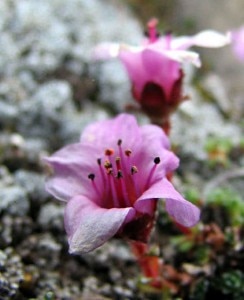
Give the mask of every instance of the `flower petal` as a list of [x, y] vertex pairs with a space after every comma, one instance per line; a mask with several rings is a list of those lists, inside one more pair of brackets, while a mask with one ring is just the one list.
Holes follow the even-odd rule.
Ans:
[[234, 30], [231, 32], [232, 46], [233, 51], [236, 56], [240, 61], [244, 61], [244, 26], [241, 27], [241, 28]]
[[[82, 145], [79, 143], [75, 144], [72, 144], [63, 148], [52, 155], [52, 156], [43, 158], [44, 162], [45, 162], [51, 167], [53, 171], [53, 175], [47, 179], [46, 186], [47, 191], [57, 198], [61, 200], [67, 201], [71, 198], [78, 194], [87, 195], [93, 199], [95, 196], [95, 192], [87, 176], [93, 172], [96, 159], [98, 156], [97, 152], [95, 148], [88, 145]], [[98, 186], [103, 186], [98, 182]], [[96, 180], [100, 180], [98, 177]]]
[[171, 59], [180, 63], [191, 63], [197, 67], [200, 67], [201, 65], [199, 54], [193, 51], [175, 50], [170, 50], [172, 51], [166, 50], [168, 51], [164, 51], [164, 55]]
[[230, 40], [230, 35], [229, 33], [225, 34], [222, 34], [216, 31], [212, 30], [205, 30], [193, 36], [185, 36], [177, 38], [174, 38], [172, 42], [172, 48], [182, 50], [187, 49], [192, 46], [197, 46], [211, 48], [216, 48], [224, 46], [230, 43], [231, 39]]
[[170, 147], [170, 143], [168, 138], [164, 132], [159, 126], [148, 124], [141, 126], [141, 133], [143, 137], [142, 140], [145, 141], [146, 139], [146, 143], [149, 145], [153, 144], [157, 144], [157, 148], [160, 144], [160, 148], [162, 147], [166, 149], [169, 149]]
[[121, 44], [115, 43], [111, 43], [107, 42], [109, 43], [102, 43], [95, 47], [95, 48], [92, 53], [92, 58], [95, 60], [105, 60], [110, 58], [114, 58], [118, 56], [119, 55], [120, 45]]
[[161, 86], [167, 98], [170, 97], [171, 90], [175, 81], [179, 79], [181, 66], [177, 59], [171, 55], [171, 51], [163, 50], [163, 49], [159, 51], [156, 47], [155, 50], [153, 47], [149, 48], [149, 47], [142, 52], [142, 57], [144, 68], [147, 72], [147, 81], [156, 83]]
[[136, 92], [140, 95], [144, 86], [146, 83], [148, 78], [146, 70], [144, 68], [142, 61], [142, 49], [138, 48], [136, 51], [132, 48], [125, 48], [127, 49], [122, 48], [120, 52], [119, 57], [123, 64], [125, 68], [132, 83], [136, 89]]
[[130, 207], [118, 209], [118, 208], [105, 209], [98, 206], [87, 198], [80, 196], [76, 196], [68, 202], [65, 211], [65, 227], [68, 235], [69, 247], [69, 253], [75, 253], [88, 252], [93, 250], [105, 243], [109, 239], [113, 237], [119, 230], [121, 226], [131, 221], [135, 214], [135, 209]]
[[126, 142], [126, 147], [133, 149], [137, 149], [141, 139], [140, 129], [134, 116], [124, 113], [111, 120], [107, 120], [94, 123], [86, 127], [82, 133], [80, 141], [83, 143], [88, 143], [94, 147], [94, 146], [103, 150], [109, 147], [117, 147], [118, 138], [122, 140], [122, 142]]
[[[145, 155], [143, 155], [143, 151], [139, 157], [139, 161], [135, 163], [137, 163], [139, 170], [144, 170], [145, 173], [149, 173], [151, 169], [154, 164], [154, 160], [156, 157], [160, 157], [161, 161], [157, 166], [157, 170], [154, 179], [156, 181], [158, 176], [163, 177], [169, 172], [174, 170], [178, 167], [179, 163], [179, 159], [177, 157], [173, 152], [168, 150], [170, 146], [169, 140], [165, 133], [158, 126], [152, 125], [141, 125], [142, 140], [141, 149], [146, 149]], [[151, 149], [148, 152], [148, 146]]]
[[194, 36], [193, 37], [193, 45], [198, 46], [205, 47], [216, 48], [224, 46], [230, 43], [230, 35], [228, 34], [222, 34], [216, 31], [212, 30], [207, 30], [199, 33]]
[[186, 200], [175, 190], [173, 186], [168, 180], [164, 178], [163, 180], [158, 181], [152, 185], [149, 189], [145, 191], [137, 201], [135, 205], [135, 208], [140, 211], [143, 207], [143, 201], [153, 199], [157, 199], [164, 198], [166, 203], [166, 211], [180, 224], [186, 227], [190, 227], [195, 225], [199, 221], [200, 215], [200, 210], [194, 205]]

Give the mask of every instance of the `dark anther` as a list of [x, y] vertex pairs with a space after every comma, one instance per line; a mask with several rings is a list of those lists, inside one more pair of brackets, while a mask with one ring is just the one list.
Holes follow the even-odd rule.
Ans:
[[107, 170], [108, 169], [112, 168], [112, 164], [108, 161], [106, 161], [104, 162], [104, 166]]
[[122, 171], [120, 169], [117, 174], [117, 178], [122, 178], [123, 176]]
[[120, 138], [117, 143], [118, 147], [119, 146], [122, 144], [122, 140]]
[[132, 175], [138, 172], [138, 170], [136, 166], [132, 166], [131, 169], [131, 173]]
[[129, 149], [125, 150], [125, 152], [126, 156], [130, 156], [132, 152], [130, 149]]
[[95, 176], [96, 175], [92, 173], [88, 175], [88, 178], [92, 180], [94, 180]]
[[158, 157], [157, 156], [154, 160], [155, 165], [156, 164], [159, 164], [160, 162], [160, 158]]
[[113, 155], [114, 151], [113, 149], [109, 149], [109, 148], [105, 150], [105, 155], [109, 156], [112, 155]]
[[108, 175], [112, 175], [113, 173], [113, 172], [112, 168], [108, 168], [110, 169], [107, 169], [107, 173]]
[[101, 165], [101, 158], [97, 159], [98, 166], [99, 165]]

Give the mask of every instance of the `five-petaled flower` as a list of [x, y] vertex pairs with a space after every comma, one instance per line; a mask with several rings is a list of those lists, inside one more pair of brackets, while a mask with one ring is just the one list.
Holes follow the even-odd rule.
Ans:
[[224, 35], [212, 30], [203, 31], [193, 36], [174, 37], [169, 33], [164, 36], [160, 36], [156, 31], [157, 20], [153, 19], [148, 22], [148, 38], [144, 39], [142, 45], [138, 46], [132, 46], [114, 43], [103, 43], [97, 46], [94, 51], [94, 59], [106, 59], [115, 57], [119, 57], [126, 69], [132, 84], [132, 93], [134, 97], [139, 103], [141, 107], [149, 116], [153, 120], [158, 119], [163, 120], [167, 120], [171, 114], [184, 99], [182, 88], [183, 73], [182, 68], [182, 63], [189, 62], [199, 67], [200, 63], [199, 55], [195, 52], [187, 50], [190, 46], [213, 47], [220, 47], [229, 43], [230, 39], [229, 35]]
[[147, 242], [154, 220], [157, 200], [164, 198], [166, 211], [179, 223], [189, 228], [198, 222], [200, 213], [198, 208], [183, 198], [166, 178], [167, 173], [178, 167], [178, 158], [170, 151], [168, 138], [160, 128], [154, 125], [144, 125], [139, 127], [134, 117], [127, 114], [122, 114], [113, 119], [94, 123], [85, 128], [79, 143], [69, 145], [58, 151], [51, 156], [43, 159], [52, 168], [53, 174], [47, 181], [46, 185], [47, 191], [57, 198], [67, 202], [65, 210], [65, 224], [71, 253], [88, 252], [98, 247], [114, 236], [123, 237], [138, 241]]

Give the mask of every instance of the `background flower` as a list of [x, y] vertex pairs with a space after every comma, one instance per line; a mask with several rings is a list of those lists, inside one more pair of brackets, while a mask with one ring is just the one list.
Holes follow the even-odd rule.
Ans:
[[188, 50], [191, 46], [209, 47], [214, 48], [223, 46], [229, 43], [230, 39], [229, 35], [224, 35], [212, 30], [203, 31], [193, 36], [189, 36], [175, 37], [169, 33], [163, 36], [158, 35], [156, 28], [157, 21], [153, 18], [148, 24], [148, 37], [143, 40], [141, 46], [131, 46], [122, 44], [110, 43], [103, 43], [97, 46], [94, 51], [94, 59], [107, 59], [117, 57], [121, 60], [126, 69], [132, 84], [132, 92], [133, 96], [140, 104], [143, 110], [152, 118], [159, 118], [167, 119], [172, 112], [176, 109], [180, 102], [184, 100], [182, 88], [182, 81], [183, 77], [182, 66], [183, 63], [191, 63], [198, 67], [201, 65], [200, 59], [198, 53]]
[[231, 32], [232, 46], [233, 51], [235, 55], [240, 61], [244, 61], [244, 26], [243, 26], [238, 29], [234, 30]]

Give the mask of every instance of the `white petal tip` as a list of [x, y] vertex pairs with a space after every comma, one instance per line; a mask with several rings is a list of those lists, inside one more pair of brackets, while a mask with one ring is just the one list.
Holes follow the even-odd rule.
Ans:
[[228, 32], [225, 34], [223, 34], [213, 30], [205, 30], [207, 31], [203, 31], [194, 36], [193, 40], [193, 44], [197, 46], [213, 48], [223, 47], [224, 46], [230, 44], [231, 40], [231, 36], [230, 32]]
[[92, 53], [92, 58], [95, 60], [105, 60], [117, 57], [119, 55], [120, 45], [121, 44], [113, 43], [102, 43], [95, 47], [95, 48]]

